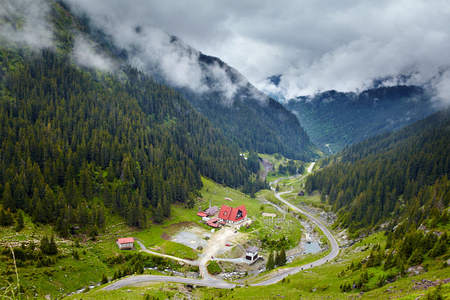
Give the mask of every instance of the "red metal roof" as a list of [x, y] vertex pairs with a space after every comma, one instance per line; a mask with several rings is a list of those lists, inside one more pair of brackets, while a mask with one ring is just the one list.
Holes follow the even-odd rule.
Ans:
[[228, 220], [231, 212], [232, 208], [225, 205], [222, 205], [221, 209], [219, 213], [218, 218], [226, 220]]
[[120, 238], [116, 240], [119, 242], [119, 244], [134, 243], [134, 238], [132, 237], [128, 237], [126, 238]]
[[203, 212], [199, 212], [198, 211], [197, 216], [203, 217], [207, 217], [209, 215], [207, 213]]
[[218, 218], [213, 218], [207, 221], [207, 225], [209, 225], [209, 226], [217, 228], [219, 224], [218, 223]]
[[245, 218], [247, 214], [247, 213], [245, 206], [246, 205], [242, 205], [236, 208], [229, 207], [223, 204], [218, 217], [218, 218], [231, 221], [238, 221]]
[[230, 216], [228, 220], [233, 221], [238, 221], [245, 218], [247, 214], [246, 210], [245, 205], [241, 205], [241, 206], [232, 209]]

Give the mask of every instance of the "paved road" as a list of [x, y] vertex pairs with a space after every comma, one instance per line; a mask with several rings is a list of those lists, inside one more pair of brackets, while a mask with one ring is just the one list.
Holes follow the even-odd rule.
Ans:
[[138, 275], [125, 278], [115, 282], [101, 289], [106, 291], [118, 289], [128, 285], [133, 284], [144, 282], [172, 282], [203, 286], [218, 288], [223, 288], [230, 289], [236, 287], [236, 285], [220, 280], [216, 279], [212, 280], [198, 279], [179, 277], [172, 276], [154, 275]]
[[339, 246], [335, 238], [327, 228], [317, 219], [308, 213], [290, 203], [282, 198], [281, 195], [291, 193], [291, 191], [276, 193], [275, 196], [289, 207], [294, 210], [302, 214], [308, 218], [318, 226], [323, 232], [329, 241], [331, 245], [331, 252], [326, 256], [312, 263], [305, 265], [293, 268], [289, 268], [283, 269], [278, 274], [271, 278], [265, 281], [251, 285], [257, 286], [268, 285], [273, 284], [279, 281], [288, 276], [313, 267], [317, 266], [322, 265], [335, 258], [339, 253]]
[[[236, 287], [236, 285], [216, 278], [210, 275], [207, 271], [206, 264], [209, 256], [196, 261], [188, 261], [168, 256], [167, 257], [174, 259], [181, 260], [187, 263], [198, 265], [203, 279], [197, 279], [171, 276], [155, 275], [140, 275], [128, 277], [115, 282], [103, 288], [102, 290], [114, 290], [132, 284], [143, 282], [175, 282], [209, 287], [230, 289]], [[309, 264], [297, 267], [279, 269], [275, 275], [271, 275], [270, 279], [254, 284], [250, 284], [253, 286], [259, 286], [275, 284], [277, 282], [288, 276], [313, 267], [316, 266], [322, 265], [335, 258], [339, 253], [339, 247], [337, 241], [328, 229], [317, 219], [308, 213], [288, 202], [281, 197], [284, 194], [292, 192], [288, 191], [275, 194], [276, 197], [292, 209], [306, 216], [321, 229], [328, 239], [331, 245], [331, 251], [327, 256]], [[157, 255], [166, 256], [160, 253], [152, 252], [146, 249], [144, 245], [138, 241], [144, 251]], [[308, 169], [308, 173], [311, 173], [315, 163], [313, 162]], [[225, 235], [224, 231], [221, 235]]]
[[[305, 265], [293, 268], [289, 268], [281, 269], [278, 274], [267, 280], [253, 285], [256, 286], [268, 285], [273, 284], [279, 281], [288, 276], [313, 267], [316, 266], [322, 265], [335, 258], [339, 253], [339, 246], [335, 238], [327, 228], [317, 219], [313, 216], [294, 205], [285, 200], [281, 196], [284, 194], [291, 193], [291, 191], [286, 191], [275, 194], [276, 198], [283, 202], [290, 208], [302, 214], [308, 218], [313, 222], [320, 228], [327, 238], [331, 246], [331, 252], [326, 256], [312, 263]], [[315, 163], [314, 161], [308, 168], [308, 173], [311, 173]]]

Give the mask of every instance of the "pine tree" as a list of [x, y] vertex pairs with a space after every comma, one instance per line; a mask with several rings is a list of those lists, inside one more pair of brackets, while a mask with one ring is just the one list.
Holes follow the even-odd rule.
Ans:
[[101, 285], [107, 284], [108, 283], [108, 279], [106, 275], [104, 274], [103, 273], [101, 281]]
[[279, 252], [276, 251], [275, 253], [274, 264], [276, 266], [281, 266], [280, 261], [280, 257]]
[[7, 182], [4, 187], [3, 195], [2, 200], [3, 207], [8, 210], [9, 209], [14, 212], [15, 208], [15, 205], [13, 197], [11, 191], [10, 184], [11, 183]]
[[271, 251], [269, 255], [268, 260], [266, 265], [266, 269], [268, 270], [272, 270], [274, 268], [275, 264], [274, 259], [274, 255], [272, 251]]
[[90, 233], [91, 240], [94, 241], [96, 240], [96, 236], [98, 236], [98, 229], [96, 224], [95, 223]]
[[283, 247], [280, 252], [279, 257], [279, 266], [283, 266], [285, 265], [287, 260], [286, 259], [286, 255], [285, 248]]
[[160, 202], [158, 202], [158, 203], [155, 214], [155, 222], [159, 223], [163, 223], [162, 222], [164, 218], [163, 210], [162, 206]]
[[169, 218], [171, 214], [170, 203], [169, 203], [167, 198], [166, 195], [164, 195], [163, 200], [162, 206], [163, 210], [163, 213], [164, 217]]
[[16, 224], [15, 229], [17, 232], [21, 231], [24, 227], [24, 220], [22, 211], [19, 210], [19, 212], [17, 214]]

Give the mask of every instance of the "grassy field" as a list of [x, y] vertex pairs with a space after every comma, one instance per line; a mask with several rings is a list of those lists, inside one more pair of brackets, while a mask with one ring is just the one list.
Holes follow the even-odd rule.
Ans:
[[[74, 248], [73, 240], [57, 239], [59, 253], [55, 258], [56, 262], [50, 266], [37, 268], [35, 262], [28, 262], [18, 267], [21, 283], [28, 292], [28, 296], [42, 298], [46, 295], [58, 298], [91, 284], [100, 282], [103, 273], [110, 277], [122, 265], [108, 265], [108, 259], [131, 251], [118, 251], [115, 241], [118, 237], [132, 236], [140, 239], [147, 248], [182, 258], [196, 259], [201, 252], [166, 239], [189, 227], [197, 226], [210, 230], [196, 215], [199, 205], [204, 210], [211, 205], [220, 207], [225, 204], [234, 207], [245, 204], [249, 216], [254, 222], [249, 228], [243, 227], [239, 230], [247, 235], [247, 240], [242, 242], [258, 243], [263, 237], [276, 240], [285, 235], [289, 240], [289, 247], [297, 246], [302, 234], [299, 218], [291, 213], [283, 214], [270, 204], [262, 204], [262, 200], [275, 203], [287, 211], [285, 205], [275, 198], [271, 191], [265, 190], [258, 192], [255, 199], [239, 192], [202, 178], [204, 186], [192, 210], [177, 205], [172, 208], [172, 217], [161, 224], [150, 224], [146, 229], [138, 230], [127, 227], [119, 217], [107, 215], [107, 227], [94, 242], [83, 236], [79, 236], [81, 248]], [[386, 298], [414, 299], [429, 292], [424, 290], [412, 291], [415, 282], [425, 279], [432, 280], [450, 278], [450, 268], [443, 268], [444, 263], [428, 265], [428, 272], [412, 277], [405, 276], [397, 278], [394, 282], [375, 289], [378, 278], [386, 274], [380, 267], [355, 270], [349, 268], [352, 262], [357, 263], [369, 256], [373, 246], [377, 244], [384, 248], [386, 237], [382, 232], [368, 237], [348, 248], [342, 249], [336, 261], [295, 274], [274, 285], [263, 287], [244, 286], [226, 290], [198, 287], [193, 289], [182, 284], [166, 283], [152, 283], [106, 292], [95, 288], [86, 293], [73, 295], [69, 299], [144, 299], [145, 294], [157, 299], [192, 297], [202, 299], [208, 298], [237, 299], [269, 299], [285, 297], [287, 299], [319, 299]], [[48, 226], [37, 226], [25, 217], [25, 228], [17, 234], [12, 228], [2, 228], [1, 243], [9, 242], [14, 246], [20, 246], [21, 242], [34, 240], [38, 243], [43, 234], [50, 235], [53, 229]], [[302, 188], [303, 180], [297, 178], [280, 182], [280, 189], [295, 191], [284, 195], [285, 199], [297, 205], [305, 204], [328, 209], [327, 205], [320, 203], [320, 195], [298, 197], [297, 192]], [[1, 286], [8, 287], [8, 281], [16, 282], [10, 255], [0, 255]], [[359, 289], [344, 294], [339, 287], [344, 283], [351, 283], [359, 278], [363, 271], [367, 271], [370, 277], [367, 285], [371, 290], [361, 294]], [[326, 252], [299, 257], [287, 267], [302, 265], [324, 256]], [[261, 212], [278, 213], [273, 222], [270, 217], [263, 217]], [[450, 285], [444, 285], [441, 292], [449, 298], [450, 294]], [[78, 261], [71, 255], [74, 250], [80, 255]], [[147, 270], [145, 274], [158, 274], [157, 271]], [[267, 255], [268, 249], [262, 248], [262, 254]]]
[[[368, 257], [373, 246], [379, 244], [382, 248], [387, 240], [382, 232], [366, 238], [348, 248], [342, 249], [338, 259], [328, 264], [303, 271], [290, 276], [276, 284], [268, 286], [256, 287], [249, 285], [226, 290], [198, 287], [191, 290], [184, 285], [171, 283], [163, 284], [154, 283], [144, 284], [139, 287], [127, 287], [114, 291], [107, 292], [93, 290], [86, 294], [80, 294], [69, 299], [143, 299], [142, 293], [152, 295], [158, 299], [166, 299], [170, 296], [179, 298], [190, 297], [201, 299], [219, 298], [224, 299], [276, 299], [284, 297], [286, 299], [392, 299], [426, 299], [425, 296], [437, 288], [431, 288], [427, 290], [413, 290], [415, 283], [424, 279], [432, 280], [450, 278], [450, 269], [437, 266], [429, 266], [428, 272], [415, 276], [410, 277], [407, 275], [396, 278], [395, 282], [390, 283], [378, 288], [362, 293], [358, 290], [345, 293], [341, 292], [340, 287], [343, 283], [356, 281], [363, 270], [353, 271], [349, 269], [350, 264]], [[382, 271], [376, 268], [369, 268], [370, 279], [369, 284], [377, 279]], [[443, 299], [447, 299], [450, 295], [450, 283], [442, 286]], [[314, 254], [303, 259], [303, 263], [314, 258]]]
[[[162, 253], [184, 258], [195, 260], [201, 252], [181, 244], [167, 240], [167, 236], [173, 236], [183, 229], [193, 226], [198, 226], [210, 230], [196, 214], [200, 205], [204, 210], [211, 204], [220, 208], [223, 204], [234, 207], [244, 204], [249, 216], [254, 222], [250, 228], [241, 228], [242, 232], [247, 233], [250, 241], [257, 241], [260, 235], [266, 235], [273, 239], [277, 239], [283, 236], [291, 236], [290, 244], [294, 247], [301, 237], [301, 228], [292, 224], [299, 225], [298, 220], [290, 215], [286, 215], [286, 221], [276, 220], [272, 223], [267, 223], [267, 218], [262, 217], [261, 212], [276, 213], [275, 208], [269, 205], [261, 205], [260, 200], [251, 198], [243, 193], [215, 183], [207, 179], [203, 179], [204, 186], [194, 208], [190, 209], [180, 206], [172, 206], [172, 217], [161, 224], [149, 224], [148, 228], [141, 230], [130, 228], [124, 224], [121, 218], [111, 215], [107, 215], [107, 226], [93, 242], [84, 235], [78, 236], [82, 247], [74, 248], [74, 240], [56, 238], [59, 252], [54, 258], [56, 262], [48, 267], [36, 267], [36, 263], [28, 262], [18, 267], [19, 277], [23, 286], [28, 292], [29, 296], [38, 296], [42, 297], [48, 294], [54, 297], [60, 297], [68, 293], [99, 282], [104, 274], [111, 278], [115, 271], [120, 265], [111, 266], [107, 264], [107, 259], [121, 254], [127, 254], [131, 251], [119, 251], [114, 240], [120, 237], [132, 236], [141, 240], [146, 247]], [[37, 245], [43, 235], [52, 235], [52, 228], [48, 226], [39, 226], [32, 223], [29, 218], [25, 217], [25, 228], [17, 234], [12, 227], [2, 229], [1, 243], [10, 242], [13, 247], [18, 247], [22, 242], [26, 244], [33, 239]], [[8, 286], [8, 280], [15, 281], [12, 259], [7, 255], [0, 256], [0, 269], [5, 271], [0, 275], [1, 286]], [[77, 260], [71, 255], [75, 249], [80, 258]], [[140, 249], [139, 245], [135, 243], [136, 249]], [[280, 214], [276, 218], [283, 218]], [[225, 200], [226, 197], [233, 201]]]

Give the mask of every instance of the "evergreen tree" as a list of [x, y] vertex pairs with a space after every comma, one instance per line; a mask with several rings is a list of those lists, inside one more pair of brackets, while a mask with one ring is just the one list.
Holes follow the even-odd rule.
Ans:
[[101, 285], [107, 284], [108, 283], [108, 279], [106, 275], [104, 274], [102, 274]]
[[163, 210], [161, 203], [159, 202], [157, 206], [156, 211], [154, 216], [155, 218], [155, 222], [158, 223], [162, 223], [164, 217]]
[[279, 266], [283, 266], [285, 265], [287, 260], [286, 259], [286, 254], [285, 249], [286, 248], [282, 247], [281, 251], [280, 251], [278, 264]]
[[266, 265], [266, 269], [268, 270], [272, 270], [274, 268], [275, 264], [274, 259], [274, 255], [272, 251], [271, 251], [269, 255], [268, 260]]
[[14, 211], [15, 209], [15, 205], [13, 197], [11, 192], [10, 183], [8, 182], [7, 181], [4, 187], [2, 201], [3, 206], [6, 210], [10, 209], [8, 210]]
[[166, 195], [164, 195], [163, 200], [162, 206], [163, 210], [163, 213], [164, 217], [169, 218], [171, 214], [170, 203], [169, 203], [167, 198]]
[[22, 211], [19, 210], [19, 212], [17, 214], [16, 222], [15, 231], [19, 232], [20, 231], [24, 228], [24, 219]]

